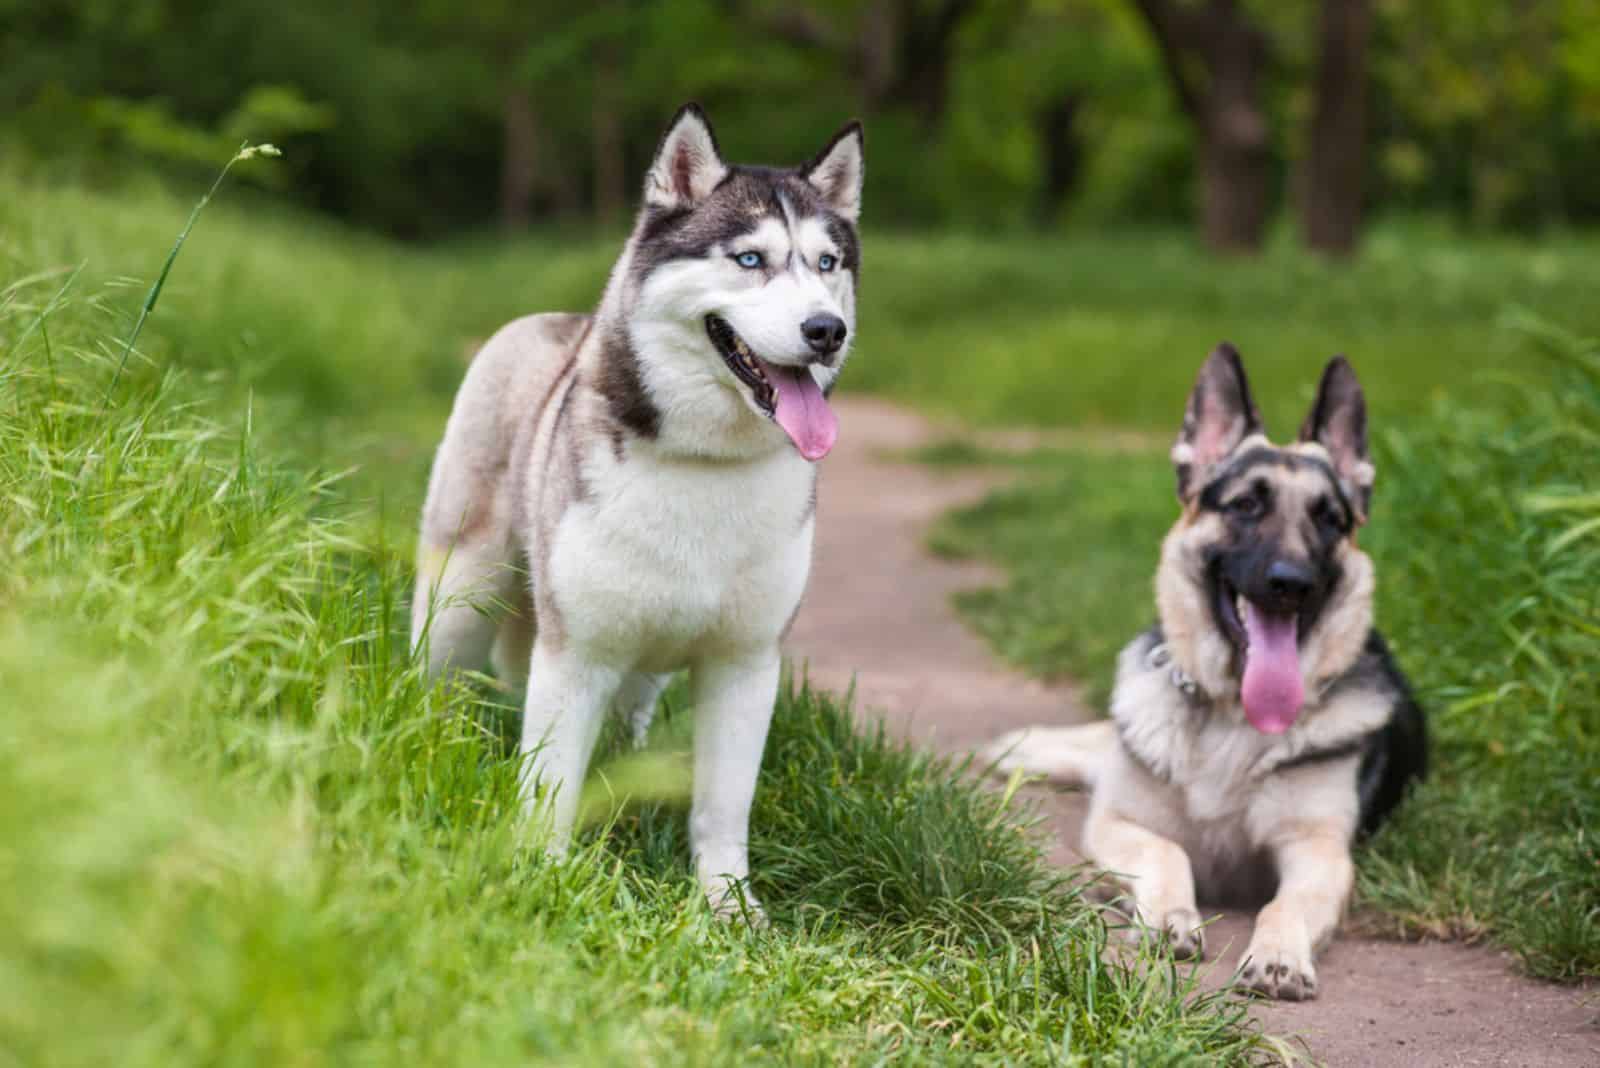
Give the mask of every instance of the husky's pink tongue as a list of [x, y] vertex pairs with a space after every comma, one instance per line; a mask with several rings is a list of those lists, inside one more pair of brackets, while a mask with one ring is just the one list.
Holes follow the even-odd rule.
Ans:
[[788, 435], [801, 455], [810, 462], [825, 457], [837, 441], [838, 420], [808, 368], [780, 367], [766, 363], [763, 369], [776, 393], [774, 419]]
[[1304, 688], [1298, 659], [1297, 620], [1294, 614], [1280, 616], [1265, 614], [1247, 599], [1242, 599], [1243, 619], [1249, 643], [1241, 689], [1241, 700], [1247, 717], [1256, 728], [1268, 734], [1282, 733], [1294, 723], [1304, 702]]

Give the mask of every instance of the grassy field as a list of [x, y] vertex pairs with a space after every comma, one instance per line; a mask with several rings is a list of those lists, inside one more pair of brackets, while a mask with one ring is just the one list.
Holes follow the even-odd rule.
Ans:
[[1497, 324], [1507, 306], [1519, 306], [1588, 336], [1600, 335], [1600, 306], [1589, 297], [1600, 287], [1600, 263], [1593, 240], [1553, 240], [1534, 247], [1487, 240], [1463, 240], [1416, 226], [1377, 227], [1354, 265], [1331, 265], [1287, 245], [1276, 245], [1258, 260], [1216, 262], [1178, 233], [1069, 236], [1044, 240], [868, 236], [863, 284], [861, 347], [849, 370], [849, 387], [877, 390], [974, 424], [1153, 430], [1167, 440], [1200, 360], [1221, 339], [1231, 340], [1245, 354], [1264, 414], [1273, 425], [1299, 424], [1315, 384], [1311, 369], [1342, 350], [1370, 383], [1375, 418], [1380, 425], [1445, 396], [1477, 371], [1537, 366]]
[[[976, 424], [1132, 428], [1170, 434], [1175, 391], [1189, 383], [1198, 360], [1224, 334], [1245, 352], [1269, 418], [1281, 424], [1299, 416], [1310, 393], [1306, 364], [1345, 350], [1373, 385], [1375, 419], [1414, 410], [1479, 370], [1529, 365], [1513, 338], [1496, 326], [1505, 307], [1520, 306], [1587, 336], [1600, 335], [1600, 261], [1590, 240], [1554, 238], [1535, 247], [1488, 239], [1463, 241], [1421, 226], [1379, 226], [1355, 266], [1331, 266], [1279, 243], [1256, 261], [1217, 262], [1175, 233], [1086, 234], [1038, 240], [867, 233], [859, 345], [845, 387], [885, 393]], [[434, 435], [471, 346], [509, 318], [530, 309], [589, 309], [616, 254], [617, 243], [576, 234], [409, 249], [248, 200], [244, 190], [206, 218], [164, 297], [163, 359], [297, 401], [307, 432], [343, 443], [345, 430], [394, 432], [397, 444]], [[118, 281], [141, 292], [192, 203], [153, 186], [110, 198], [74, 189], [48, 190], [10, 183], [0, 217], [5, 227], [0, 263], [13, 278], [46, 264], [84, 264], [88, 292]]]
[[[1362, 851], [1359, 896], [1397, 934], [1501, 940], [1535, 976], [1566, 980], [1600, 975], [1600, 791], [1600, 465], [1600, 345], [1514, 316], [1483, 346], [1512, 345], [1517, 369], [1454, 380], [1442, 397], [1405, 406], [1381, 361], [1358, 364], [1379, 413], [1374, 428], [1378, 479], [1373, 522], [1361, 539], [1379, 566], [1379, 621], [1428, 706], [1436, 745], [1432, 777], [1395, 822]], [[1008, 569], [1008, 584], [961, 597], [960, 609], [1005, 657], [1040, 675], [1071, 674], [1087, 680], [1097, 701], [1106, 696], [1119, 647], [1154, 617], [1150, 582], [1161, 537], [1178, 513], [1164, 447], [1120, 454], [1069, 449], [1008, 457], [953, 444], [929, 453], [932, 463], [993, 462], [1020, 465], [1020, 482], [949, 518], [934, 535], [935, 548], [950, 554], [992, 556]], [[1167, 391], [1177, 412], [1187, 383], [1175, 379]], [[1278, 419], [1280, 435], [1297, 423]], [[1318, 365], [1305, 361], [1307, 383]]]
[[[681, 803], [687, 718], [674, 691], [648, 753], [605, 758], [586, 846], [570, 863], [550, 863], [517, 844], [508, 712], [486, 691], [458, 691], [452, 716], [434, 715], [403, 641], [412, 529], [427, 457], [470, 342], [529, 305], [587, 305], [612, 250], [565, 240], [421, 251], [385, 244], [225, 197], [200, 220], [114, 392], [109, 390], [134, 313], [190, 203], [149, 188], [104, 194], [0, 184], [0, 634], [0, 927], [0, 1060], [22, 1064], [642, 1063], [1246, 1063], [1277, 1047], [1246, 1025], [1238, 1003], [1195, 994], [1152, 958], [1128, 970], [1103, 963], [1104, 926], [1015, 826], [1017, 812], [924, 757], [855, 731], [836, 698], [795, 686], [781, 702], [753, 821], [756, 885], [776, 923], [759, 934], [711, 921], [690, 878]], [[605, 799], [635, 785], [669, 799], [615, 810]]]

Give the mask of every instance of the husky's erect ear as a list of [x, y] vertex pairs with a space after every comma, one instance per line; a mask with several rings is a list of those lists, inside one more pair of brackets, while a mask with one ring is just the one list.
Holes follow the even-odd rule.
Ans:
[[1330, 359], [1323, 373], [1315, 400], [1299, 434], [1299, 441], [1319, 443], [1328, 453], [1336, 474], [1344, 482], [1359, 522], [1367, 518], [1375, 472], [1368, 455], [1367, 414], [1363, 391], [1351, 366], [1342, 354]]
[[727, 175], [728, 168], [721, 158], [713, 131], [699, 104], [688, 103], [679, 110], [661, 141], [645, 182], [645, 202], [650, 205], [670, 209], [691, 207], [705, 199]]
[[1223, 342], [1216, 347], [1203, 365], [1189, 398], [1181, 431], [1171, 451], [1171, 458], [1176, 468], [1178, 497], [1188, 502], [1205, 482], [1205, 472], [1227, 456], [1246, 438], [1262, 431], [1261, 418], [1252, 398], [1240, 356], [1231, 344]]
[[801, 176], [820, 192], [833, 211], [854, 223], [859, 217], [864, 170], [863, 156], [864, 136], [860, 121], [851, 121], [839, 131], [813, 160], [800, 169]]

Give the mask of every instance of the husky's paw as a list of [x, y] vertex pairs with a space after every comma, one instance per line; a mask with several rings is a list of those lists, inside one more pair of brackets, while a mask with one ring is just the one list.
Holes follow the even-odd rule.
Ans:
[[1258, 935], [1247, 949], [1240, 977], [1241, 984], [1248, 989], [1276, 999], [1293, 1001], [1308, 1000], [1317, 997], [1318, 984], [1310, 953], [1291, 948], [1274, 937], [1262, 937]]
[[719, 879], [706, 888], [706, 900], [714, 915], [722, 921], [747, 923], [752, 928], [762, 928], [768, 925], [767, 916], [759, 901], [742, 880]]

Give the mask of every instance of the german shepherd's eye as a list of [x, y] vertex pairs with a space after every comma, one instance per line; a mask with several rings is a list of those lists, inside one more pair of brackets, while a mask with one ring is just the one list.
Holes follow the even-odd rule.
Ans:
[[761, 253], [753, 251], [747, 251], [737, 254], [733, 257], [739, 266], [746, 269], [754, 269], [762, 267], [765, 261]]
[[1251, 521], [1258, 520], [1265, 514], [1266, 504], [1260, 496], [1254, 493], [1248, 493], [1232, 500], [1225, 506], [1228, 513], [1238, 518]]
[[1346, 532], [1345, 520], [1340, 510], [1335, 507], [1328, 497], [1320, 496], [1312, 504], [1310, 508], [1311, 517], [1318, 527], [1331, 533], [1341, 535]]

